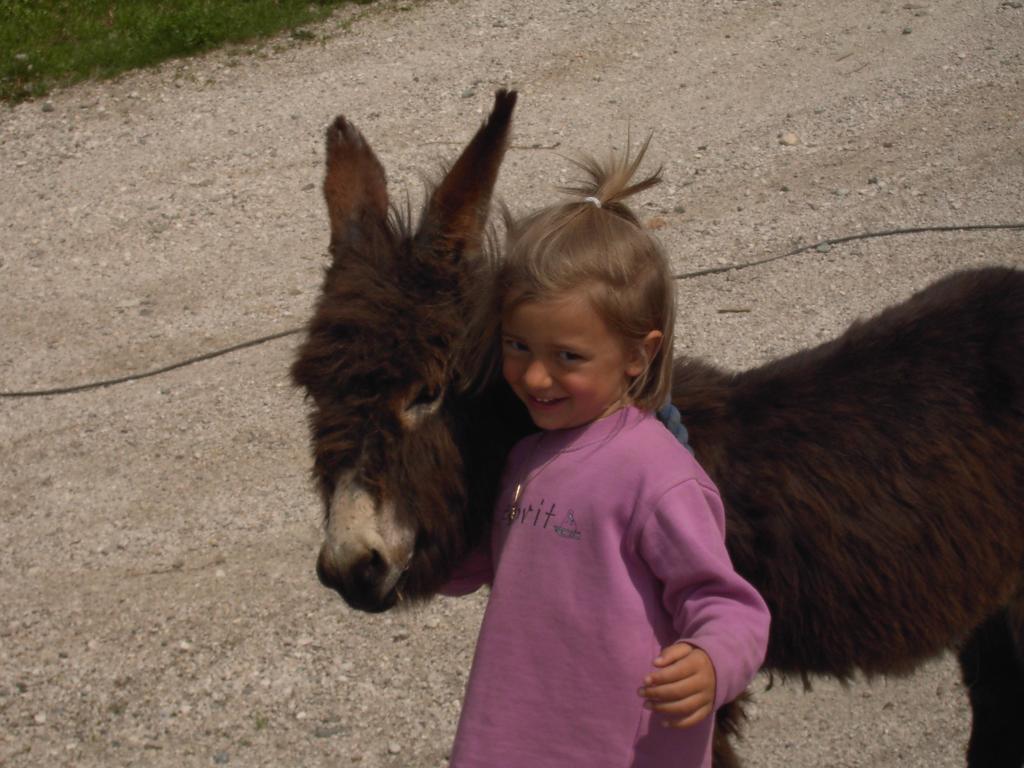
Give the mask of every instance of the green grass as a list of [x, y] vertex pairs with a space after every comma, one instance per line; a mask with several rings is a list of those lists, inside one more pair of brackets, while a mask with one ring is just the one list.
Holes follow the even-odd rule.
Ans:
[[88, 78], [109, 78], [127, 70], [153, 65], [171, 58], [191, 55], [230, 43], [265, 37], [290, 29], [295, 40], [309, 40], [314, 35], [300, 26], [326, 18], [335, 7], [351, 2], [366, 2], [370, 0], [122, 0], [0, 0], [0, 100], [16, 102], [41, 96], [54, 87], [66, 85]]

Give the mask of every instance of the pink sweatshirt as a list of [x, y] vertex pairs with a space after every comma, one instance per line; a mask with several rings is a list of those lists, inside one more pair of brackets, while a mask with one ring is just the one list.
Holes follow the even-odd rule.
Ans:
[[[711, 766], [712, 716], [686, 731], [659, 727], [660, 716], [645, 709], [637, 691], [661, 648], [682, 639], [708, 652], [717, 673], [715, 708], [741, 694], [762, 663], [768, 638], [769, 612], [757, 592], [734, 572], [724, 545], [724, 515], [718, 491], [691, 455], [653, 415], [631, 407], [579, 428], [546, 432], [527, 437], [514, 448], [507, 462], [495, 514], [491, 545], [466, 559], [444, 593], [465, 594], [492, 583], [450, 763], [453, 768], [630, 768]], [[517, 483], [523, 483], [519, 514], [510, 523], [508, 513]]]

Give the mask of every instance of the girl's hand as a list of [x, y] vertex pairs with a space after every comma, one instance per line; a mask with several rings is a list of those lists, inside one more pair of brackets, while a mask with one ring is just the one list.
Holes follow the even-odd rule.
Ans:
[[663, 721], [664, 725], [675, 728], [686, 728], [694, 725], [705, 719], [713, 711], [716, 682], [715, 670], [709, 656], [702, 650], [687, 643], [680, 642], [665, 648], [653, 663], [659, 669], [645, 677], [643, 686], [638, 692], [640, 696], [646, 698], [645, 707], [668, 716]]

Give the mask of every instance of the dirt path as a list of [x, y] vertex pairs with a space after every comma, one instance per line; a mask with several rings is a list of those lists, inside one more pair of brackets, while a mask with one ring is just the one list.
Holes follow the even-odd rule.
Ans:
[[[54, 387], [143, 370], [302, 323], [316, 294], [327, 228], [319, 194], [323, 126], [342, 110], [364, 130], [389, 170], [392, 189], [420, 194], [420, 178], [472, 134], [498, 85], [521, 90], [515, 142], [498, 189], [516, 211], [546, 202], [571, 171], [559, 152], [599, 151], [650, 130], [668, 182], [643, 199], [680, 271], [787, 252], [796, 243], [890, 227], [1024, 221], [1024, 8], [1004, 0], [838, 3], [812, 0], [565, 3], [437, 2], [374, 5], [346, 27], [335, 21], [319, 29], [324, 39], [253, 57], [220, 53], [99, 85], [84, 85], [0, 114], [0, 390]], [[444, 766], [481, 612], [481, 599], [439, 600], [426, 608], [374, 618], [353, 614], [314, 581], [319, 509], [309, 485], [303, 403], [285, 377], [296, 339], [291, 337], [131, 384], [61, 397], [0, 402], [0, 766]], [[834, 335], [848, 323], [963, 265], [1024, 264], [1021, 233], [921, 234], [860, 242], [681, 284], [680, 349], [743, 368]], [[940, 659], [910, 679], [839, 686], [755, 683], [757, 703], [743, 750], [751, 766], [960, 766], [967, 725], [963, 692], [951, 661]]]

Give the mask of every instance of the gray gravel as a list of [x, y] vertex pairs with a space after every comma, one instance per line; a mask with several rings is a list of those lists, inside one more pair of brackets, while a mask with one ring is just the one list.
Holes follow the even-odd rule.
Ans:
[[[653, 130], [652, 155], [665, 164], [666, 183], [641, 199], [680, 271], [750, 261], [822, 239], [889, 227], [1024, 221], [1024, 10], [1001, 0], [842, 3], [808, 0], [702, 0], [551, 3], [435, 0], [355, 8], [315, 29], [316, 40], [215, 53], [0, 111], [0, 390], [56, 387], [140, 371], [302, 323], [316, 295], [328, 237], [319, 191], [323, 127], [342, 110], [364, 130], [387, 167], [395, 195], [421, 195], [421, 172], [434, 172], [476, 128], [496, 86], [521, 89], [515, 139], [498, 190], [516, 211], [548, 202], [572, 172], [562, 153], [603, 149]], [[0, 766], [444, 766], [484, 600], [478, 596], [375, 617], [353, 614], [315, 582], [313, 563], [319, 535], [319, 507], [309, 484], [303, 402], [286, 380], [294, 336], [134, 383], [62, 397], [0, 402]], [[1024, 263], [1021, 233], [993, 232], [894, 237], [820, 249], [762, 267], [682, 282], [679, 348], [732, 367], [750, 366], [830, 337], [851, 322], [960, 267]], [[967, 730], [964, 694], [950, 659], [939, 658], [908, 679], [838, 684], [759, 681], [744, 753], [751, 766], [959, 766]]]

